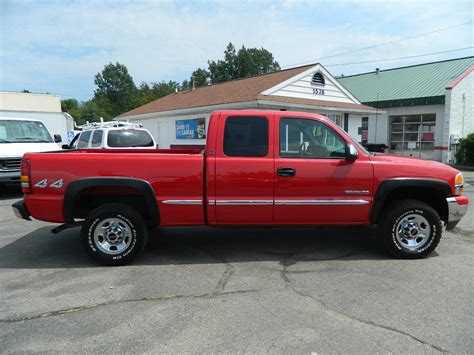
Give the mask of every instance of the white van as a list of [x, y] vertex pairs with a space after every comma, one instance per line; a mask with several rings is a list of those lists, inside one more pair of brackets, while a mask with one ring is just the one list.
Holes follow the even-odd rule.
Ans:
[[19, 118], [0, 117], [0, 183], [10, 183], [19, 181], [20, 173], [21, 160], [24, 154], [28, 152], [40, 152], [60, 150], [61, 148], [58, 144], [62, 140], [60, 135], [54, 135], [54, 140], [43, 123], [38, 120]]

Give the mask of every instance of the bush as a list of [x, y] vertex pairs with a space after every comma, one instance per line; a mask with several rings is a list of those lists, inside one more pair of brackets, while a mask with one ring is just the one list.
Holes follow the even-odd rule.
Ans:
[[474, 133], [470, 134], [465, 138], [460, 139], [459, 149], [456, 153], [456, 160], [457, 164], [474, 166]]

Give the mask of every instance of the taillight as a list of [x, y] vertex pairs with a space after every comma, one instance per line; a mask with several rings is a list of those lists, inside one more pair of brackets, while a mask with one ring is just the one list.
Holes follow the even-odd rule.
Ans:
[[21, 185], [23, 193], [28, 194], [32, 193], [31, 184], [31, 177], [30, 160], [28, 159], [22, 159], [21, 166], [21, 173], [20, 177]]

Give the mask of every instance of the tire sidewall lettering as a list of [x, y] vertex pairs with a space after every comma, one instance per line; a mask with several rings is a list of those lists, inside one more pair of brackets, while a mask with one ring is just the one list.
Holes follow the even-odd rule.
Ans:
[[[401, 214], [392, 224], [391, 229], [391, 239], [394, 245], [397, 249], [406, 253], [422, 253], [428, 249], [429, 249], [432, 244], [433, 243], [438, 232], [438, 229], [436, 223], [432, 223], [430, 216], [426, 214], [424, 210], [418, 209], [409, 209]], [[396, 229], [398, 224], [403, 218], [410, 214], [416, 214], [420, 215], [424, 217], [428, 220], [430, 224], [431, 230], [428, 241], [422, 248], [415, 250], [410, 250], [401, 245], [397, 240], [396, 233], [397, 233]]]
[[[99, 254], [106, 258], [110, 258], [114, 260], [119, 260], [128, 256], [135, 249], [137, 242], [137, 237], [138, 233], [135, 224], [127, 217], [120, 213], [114, 214], [108, 214], [95, 218], [88, 228], [87, 235], [87, 244], [90, 249], [95, 253]], [[115, 255], [110, 255], [103, 252], [96, 246], [94, 239], [94, 231], [98, 224], [106, 218], [117, 218], [122, 220], [130, 226], [131, 234], [132, 241], [129, 247], [123, 252], [119, 254]]]

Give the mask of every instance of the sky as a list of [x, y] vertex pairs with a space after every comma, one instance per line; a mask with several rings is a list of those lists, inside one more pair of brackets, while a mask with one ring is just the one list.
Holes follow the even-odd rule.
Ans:
[[[180, 82], [189, 78], [191, 72], [199, 67], [207, 68], [207, 61], [222, 58], [226, 45], [231, 41], [237, 49], [242, 46], [264, 48], [271, 52], [282, 68], [320, 62], [334, 75], [347, 75], [370, 71], [377, 67], [383, 69], [474, 55], [473, 48], [426, 56], [361, 64], [346, 64], [419, 55], [460, 49], [474, 46], [474, 1], [403, 0], [395, 1], [352, 0], [312, 1], [287, 0], [219, 1], [80, 1], [55, 0], [18, 1], [0, 0], [0, 91], [19, 91], [26, 89], [32, 92], [59, 94], [62, 99], [73, 98], [83, 101], [91, 98], [95, 89], [94, 76], [109, 62], [119, 62], [127, 67], [136, 84], [173, 80]], [[409, 39], [401, 39], [453, 26], [457, 27]], [[336, 55], [388, 42], [392, 43], [348, 54]]]

